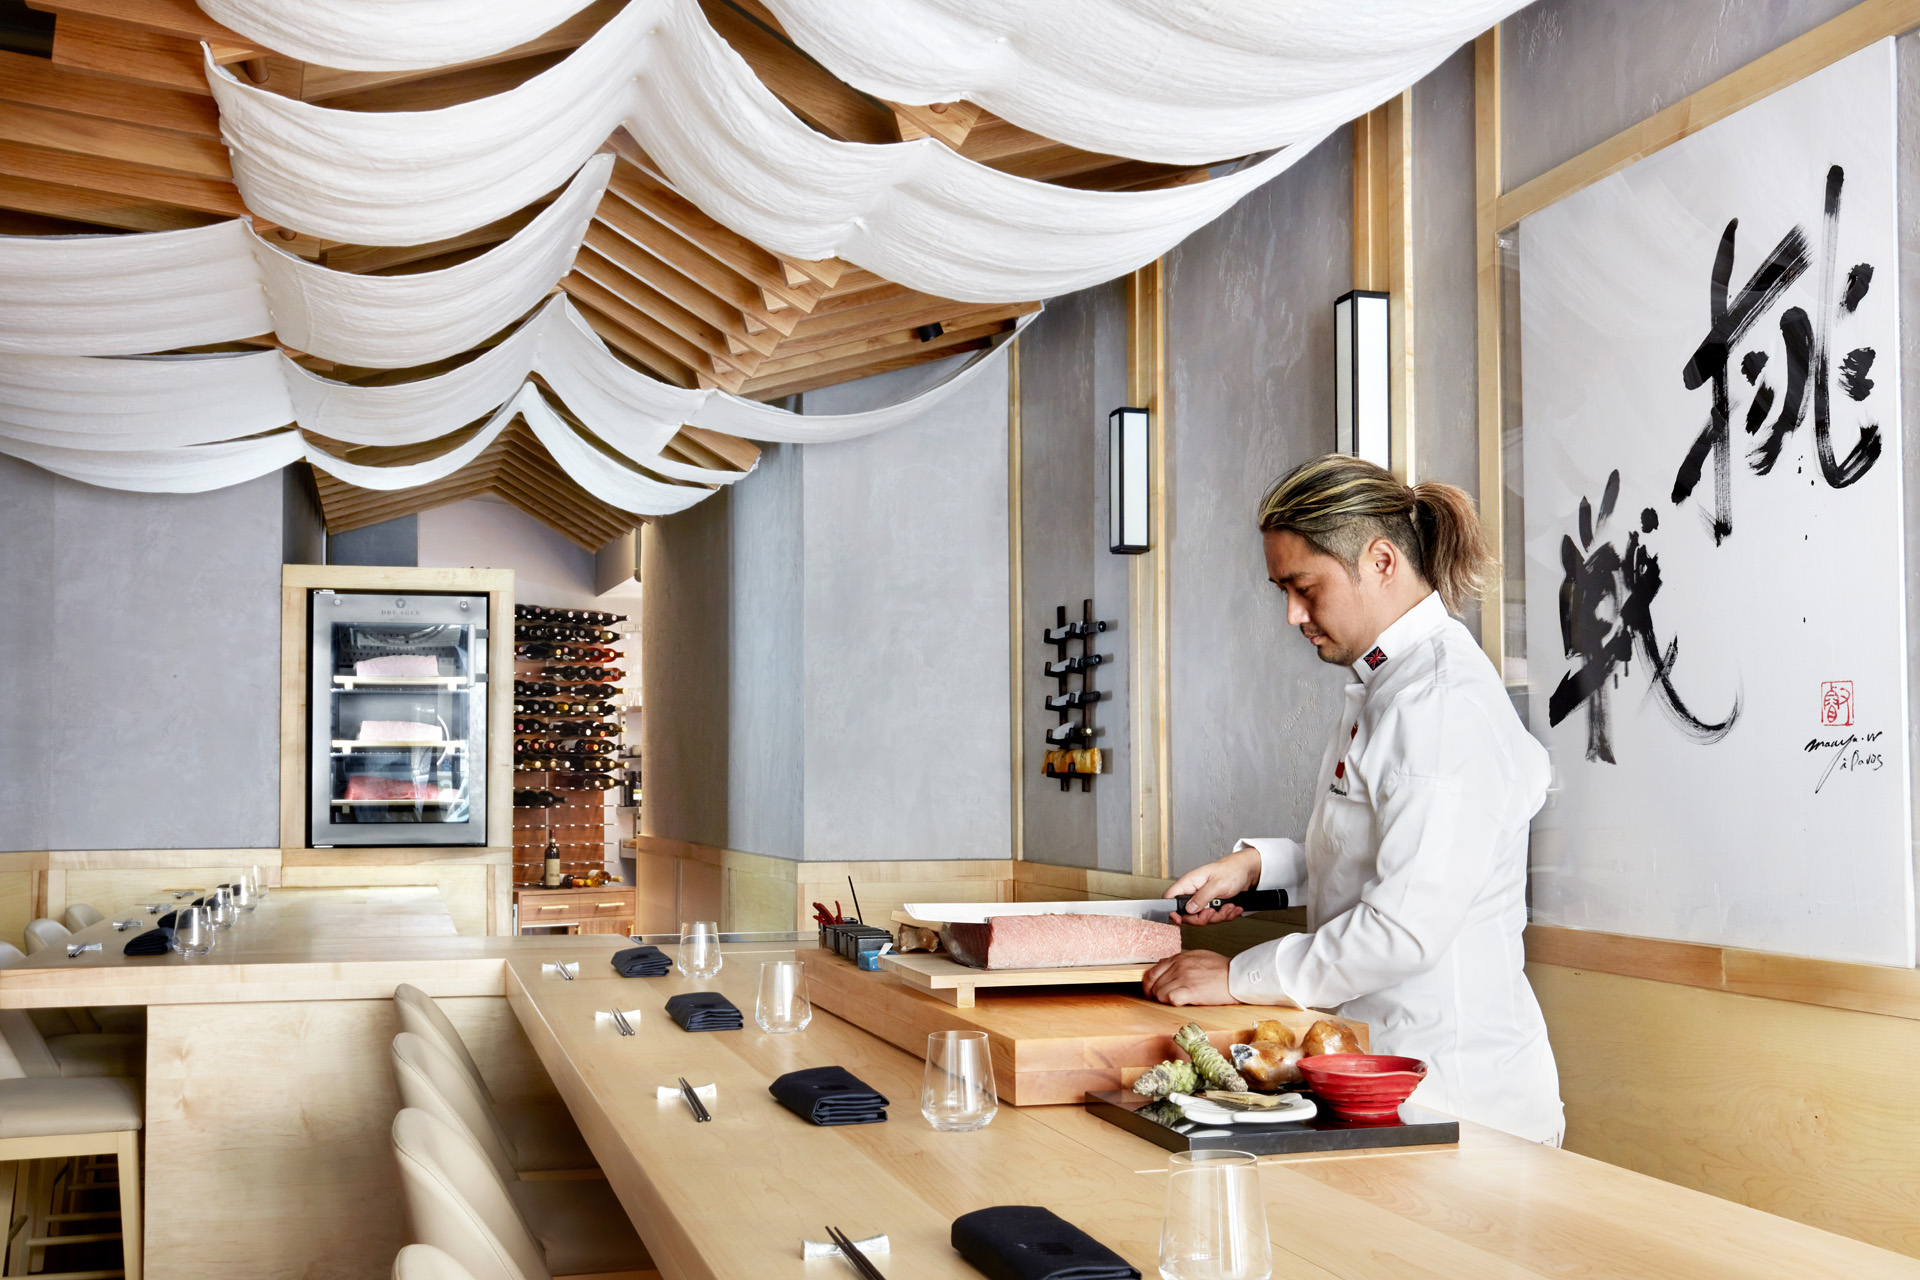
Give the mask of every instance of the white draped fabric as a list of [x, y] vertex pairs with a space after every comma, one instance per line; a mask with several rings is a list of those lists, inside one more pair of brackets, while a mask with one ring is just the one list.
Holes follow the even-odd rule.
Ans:
[[591, 158], [553, 203], [507, 241], [450, 268], [391, 276], [365, 276], [331, 270], [286, 252], [261, 239], [244, 219], [181, 231], [116, 236], [0, 237], [0, 352], [78, 355], [128, 355], [274, 334], [291, 348], [358, 366], [396, 368], [425, 363], [469, 349], [531, 310], [569, 270], [611, 174], [613, 157]]
[[1296, 0], [1285, 3], [1224, 4], [1213, 0], [766, 0], [793, 40], [845, 82], [887, 101], [918, 104], [967, 100], [1035, 133], [1088, 150], [1166, 163], [1197, 164], [1313, 139], [1380, 104], [1422, 78], [1459, 47], [1521, 7], [1526, 0]]
[[840, 143], [812, 130], [766, 89], [745, 61], [711, 29], [694, 0], [634, 0], [564, 61], [506, 93], [430, 111], [358, 114], [274, 95], [242, 82], [206, 58], [241, 196], [259, 215], [320, 237], [369, 244], [403, 244], [455, 235], [502, 216], [564, 180], [618, 127], [627, 127], [677, 190], [717, 220], [771, 250], [804, 259], [838, 256], [914, 289], [964, 301], [995, 302], [1050, 296], [1108, 280], [1155, 258], [1307, 152], [1317, 137], [1207, 183], [1154, 191], [1101, 192], [1058, 187], [1005, 174], [970, 161], [933, 139], [889, 144]]
[[[704, 485], [732, 484], [743, 473], [702, 468], [667, 458], [661, 452], [683, 423], [759, 440], [817, 442], [847, 439], [897, 426], [953, 395], [997, 361], [1004, 342], [910, 400], [864, 413], [807, 417], [715, 390], [690, 390], [663, 384], [615, 358], [562, 295], [496, 347], [457, 369], [408, 384], [361, 386], [321, 379], [275, 350], [233, 355], [110, 357], [0, 355], [0, 450], [77, 479], [115, 488], [186, 492], [238, 483], [304, 456], [316, 466], [362, 488], [403, 488], [443, 478], [468, 463], [519, 414], [566, 472], [590, 492], [625, 510], [660, 515], [700, 500], [709, 490], [654, 481], [608, 456], [555, 411], [533, 379], [537, 376], [595, 439], [625, 459], [668, 478]], [[428, 462], [386, 467], [349, 463], [302, 442], [289, 423], [322, 437], [366, 445], [406, 445], [438, 439], [491, 414], [477, 435]]]

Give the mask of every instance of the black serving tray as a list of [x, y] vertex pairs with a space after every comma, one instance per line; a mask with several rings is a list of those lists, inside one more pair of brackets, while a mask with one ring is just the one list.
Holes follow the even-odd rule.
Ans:
[[1211, 1125], [1183, 1119], [1171, 1120], [1156, 1116], [1156, 1102], [1128, 1090], [1092, 1091], [1085, 1095], [1085, 1108], [1094, 1115], [1170, 1151], [1231, 1149], [1258, 1155], [1292, 1154], [1341, 1150], [1451, 1144], [1459, 1142], [1458, 1121], [1411, 1104], [1402, 1104], [1399, 1121], [1356, 1122], [1337, 1119], [1325, 1103], [1317, 1100], [1320, 1112], [1309, 1120], [1261, 1125]]

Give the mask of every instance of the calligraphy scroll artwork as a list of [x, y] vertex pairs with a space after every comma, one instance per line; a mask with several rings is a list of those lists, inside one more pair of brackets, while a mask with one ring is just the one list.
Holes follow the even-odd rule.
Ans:
[[1891, 40], [1859, 52], [1526, 218], [1518, 229], [1526, 598], [1525, 680], [1530, 725], [1553, 755], [1557, 789], [1534, 825], [1533, 904], [1539, 922], [1899, 966], [1915, 963], [1901, 462], [1894, 50]]

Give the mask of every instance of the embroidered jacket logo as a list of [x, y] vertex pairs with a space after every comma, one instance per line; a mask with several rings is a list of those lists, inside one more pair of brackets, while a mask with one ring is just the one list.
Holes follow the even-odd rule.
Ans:
[[1387, 656], [1381, 648], [1376, 646], [1364, 656], [1364, 660], [1370, 669], [1376, 669], [1387, 660]]

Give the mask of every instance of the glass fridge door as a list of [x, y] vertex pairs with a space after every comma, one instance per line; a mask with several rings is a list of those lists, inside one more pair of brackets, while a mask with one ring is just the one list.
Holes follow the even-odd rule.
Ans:
[[318, 590], [310, 594], [312, 637], [310, 832], [313, 847], [355, 846], [480, 845], [486, 844], [487, 596], [399, 595]]

